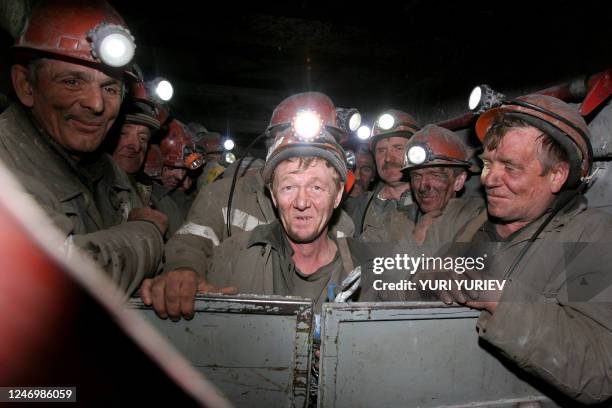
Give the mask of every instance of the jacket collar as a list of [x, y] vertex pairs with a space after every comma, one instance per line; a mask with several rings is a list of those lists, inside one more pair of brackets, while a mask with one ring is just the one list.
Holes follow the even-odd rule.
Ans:
[[278, 219], [270, 223], [261, 225], [252, 230], [247, 246], [249, 247], [259, 245], [268, 245], [278, 252], [282, 252], [287, 246], [292, 256], [293, 250], [285, 242], [284, 234], [282, 225]]

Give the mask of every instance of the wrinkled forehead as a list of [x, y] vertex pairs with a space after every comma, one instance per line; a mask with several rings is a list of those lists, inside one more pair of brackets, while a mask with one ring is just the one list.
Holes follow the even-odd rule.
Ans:
[[531, 160], [542, 148], [543, 138], [543, 134], [539, 129], [531, 127], [518, 127], [511, 129], [505, 133], [494, 148], [490, 149], [486, 146], [483, 152], [482, 157], [490, 160], [494, 158], [512, 158], [526, 160]]
[[291, 158], [284, 160], [277, 165], [274, 171], [273, 178], [275, 182], [281, 182], [288, 179], [305, 181], [309, 180], [318, 179], [322, 181], [326, 181], [333, 182], [336, 171], [326, 160], [318, 157], [303, 158], [297, 157], [291, 157]]
[[409, 139], [402, 137], [393, 136], [393, 137], [384, 138], [377, 142], [376, 147], [376, 149], [383, 147], [396, 146], [400, 146], [404, 147], [408, 144]]
[[108, 82], [115, 82], [123, 85], [123, 77], [121, 73], [113, 72], [106, 72], [96, 68], [84, 65], [55, 59], [43, 58], [36, 61], [37, 67], [37, 73], [51, 77], [56, 77], [62, 75], [75, 75], [91, 81]]

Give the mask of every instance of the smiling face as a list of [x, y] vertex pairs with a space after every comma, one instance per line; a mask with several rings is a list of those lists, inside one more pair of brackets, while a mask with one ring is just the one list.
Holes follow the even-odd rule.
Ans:
[[281, 222], [289, 238], [296, 243], [307, 243], [313, 241], [327, 231], [327, 227], [334, 210], [340, 203], [344, 186], [336, 180], [340, 179], [335, 169], [328, 164], [324, 159], [316, 158], [309, 160], [292, 158], [279, 163], [274, 171], [272, 185], [272, 197], [274, 204], [278, 209]]
[[112, 156], [116, 163], [128, 174], [134, 174], [138, 172], [144, 162], [146, 155], [148, 143], [151, 135], [151, 130], [146, 126], [134, 124], [125, 124], [121, 127], [120, 136]]
[[461, 169], [454, 167], [443, 167], [435, 166], [410, 171], [411, 188], [414, 196], [422, 212], [427, 213], [436, 210], [443, 211], [449, 200], [455, 196], [463, 187], [467, 176], [466, 172]]
[[31, 74], [25, 66], [15, 65], [12, 70], [13, 83], [17, 94], [22, 103], [30, 108], [37, 121], [52, 138], [75, 156], [94, 151], [99, 147], [118, 114], [122, 99], [122, 79], [111, 77], [100, 71], [93, 68], [61, 61], [45, 59], [39, 62]]
[[560, 190], [567, 177], [569, 170], [569, 166], [565, 161], [556, 165], [549, 171], [545, 173], [539, 156], [546, 153], [542, 151], [542, 132], [538, 129], [530, 126], [509, 129], [493, 150], [485, 149], [482, 157], [484, 165], [481, 181], [486, 190], [488, 211], [490, 215], [505, 223], [528, 223], [540, 217], [551, 204], [555, 196]]
[[393, 186], [402, 184], [401, 180], [403, 176], [401, 170], [403, 166], [405, 148], [408, 141], [408, 139], [403, 137], [389, 137], [381, 140], [376, 143], [374, 154], [375, 154], [376, 169], [381, 179], [387, 184]]

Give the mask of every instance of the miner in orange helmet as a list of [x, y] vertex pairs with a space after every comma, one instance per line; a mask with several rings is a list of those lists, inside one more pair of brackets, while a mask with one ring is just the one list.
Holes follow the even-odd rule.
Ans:
[[[592, 179], [593, 154], [588, 127], [576, 108], [554, 97], [535, 94], [511, 99], [480, 85], [470, 96], [470, 108], [479, 114], [475, 131], [483, 145], [481, 182], [486, 196], [486, 207], [475, 217], [467, 217], [461, 212], [443, 215], [440, 223], [432, 224], [432, 236], [448, 236], [455, 230], [454, 245], [440, 255], [456, 260], [481, 259], [481, 268], [456, 268], [436, 274], [441, 279], [450, 279], [455, 283], [462, 281], [464, 286], [434, 293], [447, 304], [455, 302], [481, 311], [477, 324], [478, 339], [504, 361], [529, 374], [530, 380], [548, 383], [546, 395], [572, 400], [568, 405], [609, 403], [612, 392], [612, 383], [604, 373], [612, 371], [612, 289], [610, 279], [612, 232], [612, 215], [590, 207], [583, 194]], [[475, 286], [475, 282], [498, 282], [497, 286], [482, 289]], [[418, 271], [414, 279], [420, 280]]]
[[131, 63], [135, 49], [134, 40], [121, 16], [103, 0], [87, 1], [39, 1], [33, 8], [13, 47], [14, 62], [11, 68], [12, 84], [18, 101], [0, 115], [0, 132], [3, 136], [0, 157], [17, 175], [29, 193], [35, 197], [66, 236], [66, 249], [76, 246], [91, 252], [122, 290], [130, 294], [137, 288], [143, 278], [155, 273], [162, 256], [162, 237], [167, 225], [166, 216], [156, 211], [145, 207], [122, 171], [100, 147], [119, 114], [127, 81], [133, 78]]
[[356, 224], [356, 236], [371, 228], [380, 231], [386, 228], [386, 219], [394, 213], [400, 211], [405, 211], [413, 201], [410, 189], [410, 184], [401, 172], [403, 164], [405, 147], [409, 140], [420, 128], [415, 119], [407, 113], [396, 109], [388, 109], [378, 116], [372, 129], [369, 146], [375, 161], [379, 182], [368, 195], [368, 199], [363, 201], [361, 206], [354, 213], [353, 218], [359, 220]]
[[[482, 200], [478, 198], [456, 198], [457, 194], [462, 191], [470, 169], [473, 165], [470, 161], [470, 150], [459, 136], [450, 130], [434, 125], [427, 125], [413, 135], [406, 145], [402, 168], [407, 174], [410, 180], [411, 189], [415, 202], [404, 211], [391, 213], [385, 223], [386, 228], [382, 229], [371, 228], [362, 235], [364, 241], [372, 241], [395, 242], [403, 238], [409, 238], [414, 232], [417, 242], [422, 242], [425, 238], [425, 229], [435, 218], [440, 217], [450, 204], [450, 211], [462, 211], [467, 212], [470, 208], [475, 216], [482, 207]], [[415, 228], [418, 223], [419, 229]]]
[[[353, 224], [349, 216], [337, 207], [337, 194], [341, 194], [348, 177], [344, 152], [338, 142], [345, 131], [338, 125], [336, 107], [328, 96], [318, 92], [305, 92], [288, 97], [274, 109], [269, 125], [262, 136], [266, 138], [268, 153], [266, 161], [256, 160], [238, 170], [232, 202], [228, 200], [232, 183], [232, 177], [222, 179], [206, 186], [201, 190], [183, 227], [167, 242], [165, 254], [166, 258], [162, 275], [144, 282], [141, 290], [144, 302], [153, 306], [161, 317], [181, 318], [193, 316], [193, 300], [196, 290], [209, 291], [217, 289], [205, 280], [213, 255], [223, 248], [224, 256], [233, 251], [232, 246], [250, 234], [254, 237], [258, 234], [278, 240], [285, 240], [280, 230], [287, 231], [290, 242], [317, 242], [316, 247], [324, 250], [322, 258], [329, 268], [316, 262], [303, 267], [306, 275], [323, 268], [318, 276], [329, 277], [328, 272], [332, 271], [334, 283], [345, 273], [338, 268], [338, 247], [334, 240], [353, 235]], [[324, 186], [312, 182], [309, 187], [299, 184], [300, 193], [295, 206], [281, 198], [280, 191], [295, 191], [291, 185], [282, 188], [279, 180], [274, 181], [281, 167], [286, 174], [296, 174], [301, 184], [306, 176], [311, 177], [310, 171], [320, 172]], [[319, 279], [314, 285], [306, 283], [319, 306], [326, 297], [321, 291], [324, 281]], [[226, 285], [220, 277], [222, 262], [215, 265], [214, 283], [221, 286]], [[297, 289], [292, 280], [288, 287], [278, 287], [278, 294], [288, 294]], [[240, 291], [251, 290], [262, 294], [263, 287], [245, 288], [244, 283], [236, 285]], [[262, 283], [262, 270], [253, 271], [254, 282]], [[233, 265], [238, 275], [252, 270], [253, 264], [241, 271], [239, 266]], [[257, 244], [242, 261], [250, 259], [255, 248], [262, 248]], [[315, 196], [326, 197], [321, 201], [313, 201]], [[274, 208], [279, 208], [280, 222]], [[272, 191], [273, 199], [267, 191]]]

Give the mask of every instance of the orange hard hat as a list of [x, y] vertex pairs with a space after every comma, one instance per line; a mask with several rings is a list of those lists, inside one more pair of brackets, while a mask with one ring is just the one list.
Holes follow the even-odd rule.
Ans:
[[405, 112], [394, 109], [388, 109], [378, 116], [373, 126], [370, 141], [370, 150], [374, 150], [377, 143], [384, 138], [397, 137], [409, 138], [420, 129], [420, 127], [412, 116]]
[[436, 125], [428, 125], [414, 134], [405, 147], [405, 155], [403, 169], [411, 169], [435, 166], [451, 166], [470, 167], [469, 156], [469, 152], [466, 146], [463, 142], [454, 132]]
[[279, 163], [291, 157], [300, 157], [311, 156], [320, 157], [328, 161], [338, 172], [344, 184], [347, 179], [347, 164], [344, 150], [339, 143], [340, 137], [344, 131], [337, 127], [335, 106], [329, 97], [321, 93], [315, 92], [308, 92], [291, 96], [280, 103], [274, 111], [267, 132], [275, 136], [275, 141], [268, 151], [263, 172], [263, 176], [266, 183], [271, 181], [274, 170]]
[[512, 100], [506, 100], [499, 106], [486, 111], [478, 118], [475, 128], [478, 138], [483, 141], [495, 119], [499, 115], [514, 117], [522, 120], [539, 129], [559, 143], [567, 154], [570, 160], [570, 172], [565, 185], [571, 187], [577, 185], [581, 178], [589, 176], [593, 161], [593, 153], [590, 141], [590, 133], [586, 123], [578, 111], [568, 104], [552, 96], [534, 94], [525, 96]]
[[169, 166], [189, 169], [194, 170], [200, 167], [205, 163], [201, 153], [197, 151], [190, 134], [184, 125], [179, 121], [174, 119], [169, 122], [167, 134], [161, 139], [160, 146], [164, 165]]
[[93, 0], [85, 2], [76, 0], [50, 0], [37, 2], [27, 20], [24, 30], [16, 39], [14, 47], [15, 51], [28, 54], [35, 54], [50, 57], [58, 57], [74, 62], [101, 68], [116, 69], [124, 69], [125, 73], [132, 77], [134, 73], [129, 69], [125, 69], [132, 61], [136, 47], [134, 39], [122, 17], [105, 0]]

